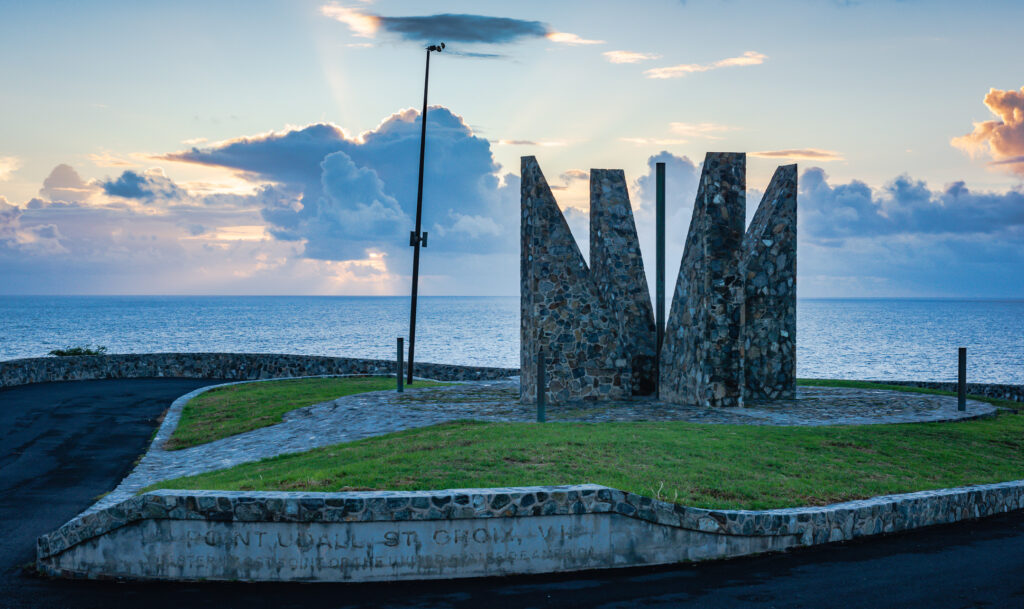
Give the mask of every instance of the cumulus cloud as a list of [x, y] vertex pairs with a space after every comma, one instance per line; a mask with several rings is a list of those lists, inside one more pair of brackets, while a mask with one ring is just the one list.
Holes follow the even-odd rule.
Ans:
[[813, 148], [806, 148], [804, 149], [791, 149], [760, 151], [748, 153], [749, 156], [764, 158], [772, 158], [802, 160], [813, 160], [821, 162], [837, 161], [844, 160], [841, 154], [835, 151]]
[[259, 211], [234, 204], [198, 204], [150, 207], [109, 204], [102, 189], [87, 206], [36, 198], [19, 208], [0, 198], [0, 276], [0, 293], [216, 293], [220, 294], [374, 292], [379, 286], [392, 291], [397, 288], [391, 275], [378, 276], [379, 282], [369, 286], [347, 270], [349, 265], [317, 262], [300, 257], [301, 244], [275, 240], [268, 235]]
[[319, 179], [320, 169], [319, 164], [327, 155], [340, 149], [347, 142], [356, 141], [347, 137], [341, 128], [331, 124], [319, 123], [300, 128], [283, 131], [273, 131], [253, 136], [230, 139], [205, 148], [193, 147], [189, 150], [167, 154], [160, 158], [217, 167], [225, 167], [283, 182], [300, 182]]
[[[279, 239], [303, 242], [306, 257], [328, 260], [346, 260], [361, 256], [370, 247], [394, 256], [405, 250], [415, 214], [420, 114], [412, 109], [395, 113], [371, 131], [350, 138], [338, 127], [326, 124], [232, 140], [203, 149], [195, 148], [168, 156], [175, 160], [229, 168], [277, 185], [279, 196], [263, 201], [262, 216], [271, 224], [271, 233]], [[430, 250], [450, 253], [512, 251], [518, 235], [506, 228], [518, 213], [518, 190], [507, 180], [501, 184], [488, 140], [474, 135], [464, 121], [444, 107], [433, 107], [429, 114], [424, 185], [424, 229], [435, 233], [429, 241]]]
[[59, 228], [53, 223], [23, 225], [22, 220], [24, 212], [20, 207], [11, 204], [5, 197], [0, 196], [0, 245], [9, 250], [16, 250], [34, 254], [62, 254], [68, 251], [61, 242], [61, 236]]
[[931, 190], [925, 182], [903, 175], [894, 179], [877, 192], [864, 183], [856, 180], [845, 184], [829, 185], [824, 169], [810, 168], [801, 175], [799, 186], [799, 215], [805, 236], [825, 244], [840, 245], [848, 238], [870, 238], [894, 235], [923, 234], [991, 234], [1011, 228], [1024, 228], [1024, 192], [1013, 190], [1001, 193], [971, 191], [962, 181], [955, 182], [938, 191]]
[[20, 160], [16, 157], [10, 156], [0, 157], [0, 181], [4, 181], [10, 178], [13, 173], [21, 166]]
[[696, 192], [700, 169], [700, 165], [685, 156], [680, 157], [665, 151], [649, 157], [647, 163], [647, 173], [636, 180], [635, 187], [642, 206], [648, 211], [652, 211], [656, 192], [656, 163], [666, 163], [666, 197], [672, 199], [675, 207], [683, 207], [692, 209], [693, 202]]
[[385, 192], [383, 182], [374, 169], [356, 166], [351, 157], [342, 150], [326, 156], [321, 164], [321, 177], [322, 195], [315, 205], [307, 206], [295, 214], [301, 217], [301, 223], [285, 223], [289, 228], [278, 230], [277, 235], [306, 240], [305, 255], [311, 258], [345, 260], [361, 258], [367, 251], [382, 244], [391, 245], [401, 242], [402, 233], [408, 230], [412, 223], [393, 197]]
[[96, 185], [83, 180], [76, 170], [67, 164], [58, 164], [44, 181], [39, 193], [43, 197], [54, 201], [75, 202], [84, 202], [100, 189]]
[[988, 153], [994, 160], [993, 165], [1002, 166], [1020, 175], [1024, 175], [1024, 86], [1020, 91], [991, 89], [984, 99], [984, 103], [993, 114], [997, 115], [999, 119], [974, 123], [974, 128], [971, 133], [951, 139], [951, 144], [975, 156], [980, 153]]
[[127, 199], [134, 199], [149, 203], [158, 200], [177, 200], [186, 196], [186, 192], [167, 177], [161, 169], [152, 169], [141, 173], [127, 169], [115, 180], [106, 180], [100, 184], [106, 194]]
[[603, 55], [609, 62], [617, 64], [632, 64], [661, 58], [660, 54], [638, 52], [621, 50], [610, 51], [604, 52]]
[[21, 211], [17, 206], [10, 204], [6, 197], [0, 196], [0, 241], [9, 242], [15, 238], [18, 227]]
[[856, 180], [842, 184], [830, 184], [821, 168], [810, 168], [801, 175], [798, 205], [802, 296], [1022, 296], [1019, 286], [1024, 285], [1024, 252], [1019, 245], [1024, 238], [1024, 192], [1013, 190], [1002, 192], [975, 192], [959, 181], [934, 191], [921, 181], [902, 175], [878, 190]]
[[668, 79], [684, 77], [689, 74], [704, 72], [726, 67], [746, 66], [762, 64], [768, 58], [764, 54], [753, 51], [747, 51], [741, 56], [726, 58], [707, 64], [680, 64], [673, 66], [649, 69], [644, 72], [645, 76], [652, 79]]
[[[452, 42], [498, 44], [506, 44], [525, 39], [547, 38], [551, 41], [571, 45], [585, 45], [600, 44], [604, 41], [586, 39], [574, 34], [552, 30], [549, 26], [539, 21], [469, 14], [453, 14], [449, 13], [420, 16], [384, 16], [359, 8], [343, 7], [334, 2], [321, 6], [321, 14], [347, 25], [355, 37], [374, 38], [380, 29], [404, 40], [416, 42]], [[501, 57], [495, 54], [455, 52], [459, 55], [488, 58]]]
[[[57, 167], [36, 198], [19, 207], [3, 200], [0, 209], [0, 293], [190, 292], [197, 293], [397, 293], [407, 288], [411, 251], [407, 244], [415, 210], [420, 114], [413, 109], [391, 115], [375, 128], [355, 137], [330, 124], [317, 124], [197, 146], [162, 157], [166, 160], [228, 169], [250, 186], [228, 192], [188, 183], [178, 184], [161, 171], [129, 169], [99, 181], [86, 181], [70, 166]], [[501, 174], [486, 139], [476, 136], [461, 118], [438, 106], [431, 110], [428, 133], [423, 228], [430, 232], [429, 248], [421, 263], [424, 293], [514, 293], [518, 245], [519, 177]]]
[[667, 293], [671, 295], [682, 255], [702, 165], [685, 156], [678, 156], [662, 150], [657, 154], [649, 156], [647, 162], [647, 171], [633, 182], [631, 192], [637, 227], [649, 285], [652, 289], [655, 285], [655, 232], [656, 163], [665, 162], [666, 194], [666, 263]]

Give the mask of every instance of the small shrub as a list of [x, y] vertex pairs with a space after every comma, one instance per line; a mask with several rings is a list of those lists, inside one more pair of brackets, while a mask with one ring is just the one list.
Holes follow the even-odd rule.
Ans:
[[97, 356], [107, 354], [107, 347], [98, 345], [93, 348], [87, 345], [85, 346], [69, 346], [62, 349], [56, 349], [49, 352], [47, 355], [64, 357], [65, 356]]

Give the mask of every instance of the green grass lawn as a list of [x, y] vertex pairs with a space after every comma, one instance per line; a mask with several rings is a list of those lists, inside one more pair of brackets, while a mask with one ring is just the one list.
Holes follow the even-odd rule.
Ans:
[[417, 429], [260, 461], [202, 475], [164, 482], [150, 488], [321, 491], [372, 489], [410, 490], [473, 487], [595, 483], [683, 504], [702, 507], [757, 509], [825, 504], [878, 495], [1011, 480], [1024, 478], [1024, 416], [1005, 414], [997, 418], [956, 423], [815, 427], [788, 427], [628, 422], [594, 423], [481, 423], [465, 421]]
[[[191, 400], [185, 405], [177, 429], [163, 447], [168, 450], [177, 450], [202, 444], [226, 437], [279, 423], [285, 412], [348, 395], [395, 388], [395, 377], [342, 377], [338, 378], [313, 378], [249, 383], [229, 386], [208, 391]], [[417, 381], [413, 387], [437, 386], [442, 383]]]

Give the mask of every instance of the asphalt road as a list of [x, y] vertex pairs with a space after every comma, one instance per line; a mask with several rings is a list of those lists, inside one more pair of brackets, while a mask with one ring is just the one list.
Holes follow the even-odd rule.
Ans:
[[50, 580], [33, 574], [22, 566], [33, 561], [35, 537], [62, 524], [115, 485], [146, 446], [159, 414], [178, 396], [212, 381], [156, 379], [52, 383], [0, 390], [0, 607], [135, 607], [216, 608], [417, 607], [470, 608], [585, 607], [608, 609], [622, 607], [820, 607], [1024, 608], [1024, 513], [898, 535], [783, 554], [695, 565], [539, 577], [364, 585], [266, 584], [151, 584]]

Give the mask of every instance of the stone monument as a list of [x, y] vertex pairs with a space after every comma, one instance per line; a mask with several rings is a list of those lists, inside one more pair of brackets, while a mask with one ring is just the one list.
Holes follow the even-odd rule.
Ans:
[[614, 400], [652, 393], [658, 380], [662, 400], [709, 407], [742, 406], [744, 401], [795, 397], [796, 194], [797, 182], [796, 164], [778, 167], [748, 229], [744, 232], [746, 191], [744, 153], [708, 153], [704, 162], [660, 356], [660, 370], [655, 370], [656, 334], [653, 311], [624, 173], [620, 170], [595, 169], [591, 171], [590, 263], [588, 267], [534, 157], [522, 157], [521, 246], [521, 400], [530, 404], [536, 400], [538, 353], [545, 354], [546, 400], [551, 403], [579, 400]]

